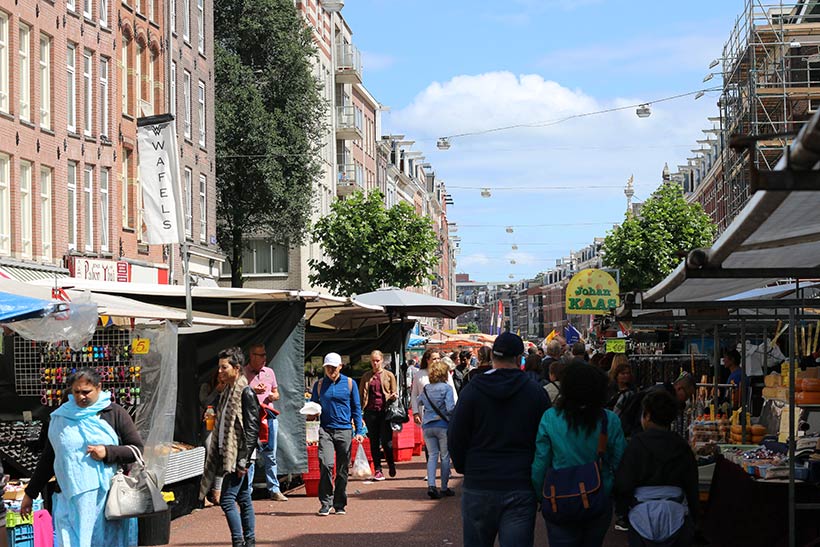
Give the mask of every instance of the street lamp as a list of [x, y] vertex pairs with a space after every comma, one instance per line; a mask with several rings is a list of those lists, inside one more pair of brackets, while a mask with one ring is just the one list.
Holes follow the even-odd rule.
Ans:
[[640, 105], [636, 110], [636, 115], [640, 118], [646, 118], [651, 115], [651, 111], [649, 103], [645, 103]]
[[437, 148], [440, 150], [449, 150], [451, 145], [451, 144], [448, 137], [440, 137], [437, 141]]
[[487, 198], [491, 197], [491, 193], [489, 188], [482, 188], [481, 193], [481, 197], [486, 198]]
[[344, 5], [344, 0], [319, 0], [324, 10], [330, 13], [337, 13], [343, 9]]

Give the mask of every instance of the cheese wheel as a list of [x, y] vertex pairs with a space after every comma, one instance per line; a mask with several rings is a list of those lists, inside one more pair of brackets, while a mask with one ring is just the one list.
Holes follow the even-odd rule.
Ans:
[[751, 438], [752, 445], [753, 444], [760, 444], [763, 440], [764, 436], [763, 435], [757, 436], [753, 435]]
[[764, 377], [764, 383], [765, 387], [773, 388], [782, 386], [782, 382], [780, 374], [776, 373], [772, 373]]
[[796, 394], [796, 403], [799, 405], [816, 405], [814, 404], [820, 405], [820, 392], [812, 391], [804, 391]]
[[766, 435], [767, 431], [767, 428], [762, 425], [756, 424], [751, 426], [752, 435], [755, 436], [762, 436]]
[[801, 386], [801, 391], [808, 392], [820, 392], [820, 379], [814, 378], [804, 378], [799, 381], [799, 385]]
[[[731, 433], [735, 435], [741, 435], [743, 431], [743, 429], [742, 425], [732, 425], [731, 428]], [[746, 426], [747, 434], [751, 434], [751, 426]]]

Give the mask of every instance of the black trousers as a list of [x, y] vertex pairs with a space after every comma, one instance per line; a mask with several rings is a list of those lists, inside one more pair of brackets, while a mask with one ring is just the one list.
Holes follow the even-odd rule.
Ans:
[[393, 432], [390, 423], [386, 420], [384, 411], [379, 411], [365, 410], [363, 417], [368, 430], [367, 434], [370, 442], [371, 457], [376, 471], [381, 471], [382, 451], [389, 468], [394, 468], [393, 439]]

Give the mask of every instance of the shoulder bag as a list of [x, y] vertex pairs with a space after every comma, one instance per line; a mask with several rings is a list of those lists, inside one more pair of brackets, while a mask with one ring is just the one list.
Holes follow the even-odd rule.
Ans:
[[105, 507], [105, 519], [110, 520], [115, 520], [147, 515], [165, 511], [169, 508], [163, 498], [155, 475], [146, 469], [144, 461], [139, 451], [135, 447], [128, 445], [136, 460], [132, 467], [129, 475], [125, 475], [121, 469], [112, 477]]
[[601, 423], [601, 431], [599, 435], [596, 459], [590, 463], [558, 469], [552, 468], [547, 470], [542, 490], [541, 510], [546, 521], [559, 525], [574, 525], [586, 522], [602, 515], [609, 506], [609, 501], [604, 491], [601, 471], [608, 441], [607, 426], [608, 418], [604, 411]]
[[449, 420], [444, 414], [431, 399], [427, 391], [429, 384], [424, 386], [423, 393], [432, 408], [441, 419], [448, 423], [449, 423]]

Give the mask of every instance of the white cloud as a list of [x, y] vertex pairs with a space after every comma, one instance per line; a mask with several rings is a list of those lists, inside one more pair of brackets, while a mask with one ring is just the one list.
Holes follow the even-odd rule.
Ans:
[[363, 70], [376, 72], [377, 71], [381, 71], [389, 68], [396, 64], [397, 60], [394, 56], [387, 54], [375, 52], [362, 51], [362, 64]]
[[[444, 180], [456, 203], [448, 209], [448, 220], [470, 226], [458, 231], [465, 248], [481, 252], [459, 257], [457, 270], [472, 273], [476, 279], [505, 279], [510, 272], [517, 277], [530, 276], [555, 264], [546, 258], [566, 255], [570, 249], [580, 249], [579, 242], [606, 235], [609, 224], [583, 224], [621, 222], [626, 205], [622, 189], [630, 175], [635, 174], [636, 194], [645, 199], [659, 185], [665, 161], [675, 170], [697, 145], [694, 140], [702, 138], [701, 129], [711, 126], [705, 117], [716, 115], [716, 96], [710, 95], [696, 102], [690, 97], [653, 104], [651, 117], [639, 120], [633, 108], [590, 116], [582, 114], [642, 103], [646, 97], [594, 97], [581, 89], [572, 89], [538, 75], [517, 75], [507, 72], [491, 72], [477, 75], [459, 75], [445, 82], [430, 83], [407, 107], [387, 113], [384, 131], [406, 135], [434, 166], [438, 178]], [[510, 243], [541, 244], [512, 255], [497, 245]], [[490, 199], [480, 198], [480, 187], [522, 187], [526, 190], [494, 190]], [[435, 149], [436, 137], [451, 136], [452, 148], [445, 152]], [[520, 124], [528, 127], [463, 136], [461, 134]], [[554, 125], [535, 126], [571, 116], [580, 116]], [[574, 190], [545, 190], [549, 186], [572, 186]], [[505, 233], [505, 225], [517, 226], [513, 235]], [[659, 96], [671, 96], [686, 90], [671, 90]], [[595, 189], [589, 187], [603, 185], [615, 188]], [[509, 265], [510, 256], [515, 256], [516, 265]], [[557, 253], [552, 243], [565, 250]]]

